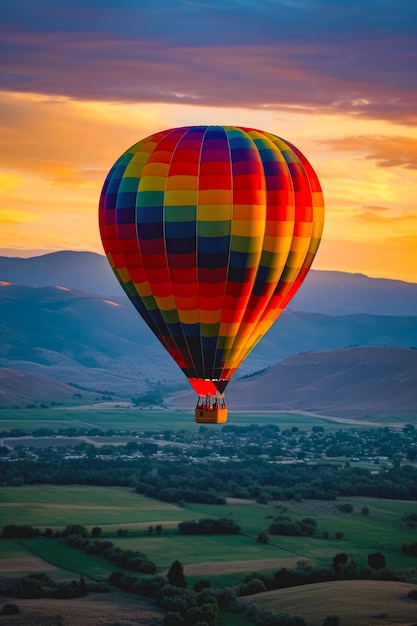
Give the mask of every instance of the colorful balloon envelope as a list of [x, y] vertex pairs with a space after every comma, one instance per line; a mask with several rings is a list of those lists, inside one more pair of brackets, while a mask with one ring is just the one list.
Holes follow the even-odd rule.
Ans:
[[99, 218], [101, 236], [106, 255], [117, 278], [136, 309], [184, 373], [200, 398], [196, 411], [196, 421], [225, 421], [227, 414], [223, 392], [239, 366], [283, 311], [306, 277], [319, 245], [324, 221], [324, 203], [319, 181], [312, 167], [300, 151], [287, 141], [267, 132], [234, 126], [190, 126], [158, 132], [136, 143], [117, 160], [106, 178], [100, 199]]

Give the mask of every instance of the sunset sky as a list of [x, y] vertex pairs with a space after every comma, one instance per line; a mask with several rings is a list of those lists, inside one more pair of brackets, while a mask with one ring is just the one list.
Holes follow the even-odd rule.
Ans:
[[138, 140], [158, 130], [192, 124], [234, 124], [266, 130], [293, 142], [308, 158], [321, 180], [326, 206], [324, 238], [313, 268], [341, 270], [417, 282], [417, 3], [413, 0], [60, 0], [3, 0], [1, 4], [0, 141], [0, 254], [10, 256], [33, 256], [62, 249], [102, 251], [97, 222], [97, 204], [104, 178], [117, 157]]

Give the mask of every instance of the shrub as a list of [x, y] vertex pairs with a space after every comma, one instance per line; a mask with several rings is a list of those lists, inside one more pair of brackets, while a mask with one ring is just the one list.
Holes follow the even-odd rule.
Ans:
[[184, 620], [180, 614], [181, 613], [171, 611], [166, 613], [163, 619], [163, 626], [181, 626], [184, 624]]
[[263, 581], [258, 578], [252, 578], [246, 583], [242, 584], [239, 588], [239, 592], [241, 596], [245, 596], [260, 593], [266, 591], [266, 587]]
[[193, 590], [197, 593], [198, 593], [204, 589], [210, 588], [212, 586], [211, 585], [210, 581], [203, 579], [202, 579], [196, 583], [193, 588]]
[[354, 511], [354, 507], [352, 504], [348, 503], [342, 503], [344, 504], [339, 504], [337, 507], [340, 512], [349, 513], [353, 512]]
[[240, 532], [240, 526], [230, 519], [226, 518], [215, 519], [211, 518], [201, 519], [198, 521], [193, 520], [180, 522], [178, 525], [179, 534], [236, 534]]
[[70, 535], [77, 535], [83, 537], [87, 537], [88, 535], [87, 529], [83, 526], [78, 524], [71, 524], [73, 525], [69, 525], [62, 531], [61, 536], [65, 538], [66, 537]]
[[3, 607], [1, 614], [4, 615], [14, 615], [19, 614], [20, 611], [18, 606], [15, 604], [6, 603]]
[[268, 533], [264, 531], [260, 531], [257, 537], [257, 542], [261, 544], [268, 544], [269, 542], [269, 535]]
[[40, 535], [39, 529], [26, 525], [19, 526], [11, 524], [3, 527], [2, 534], [1, 536], [4, 538], [12, 538], [16, 539], [25, 538], [32, 538], [36, 537]]
[[30, 576], [26, 576], [18, 581], [15, 590], [16, 596], [20, 598], [26, 598], [31, 599], [38, 598], [42, 597], [42, 582], [40, 579]]

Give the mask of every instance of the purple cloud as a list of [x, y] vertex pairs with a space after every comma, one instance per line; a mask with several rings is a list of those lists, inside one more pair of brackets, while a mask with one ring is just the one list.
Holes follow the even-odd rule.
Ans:
[[0, 89], [26, 91], [88, 99], [115, 100], [129, 102], [176, 102], [213, 106], [285, 109], [301, 108], [313, 113], [341, 113], [364, 118], [385, 119], [407, 124], [417, 122], [417, 92], [415, 86], [415, 69], [417, 61], [417, 4], [386, 0], [259, 0], [230, 0], [224, 3], [213, 0], [101, 0], [71, 0], [61, 3], [50, 0], [28, 3], [23, 0], [5, 0], [4, 18], [0, 26], [2, 67]]

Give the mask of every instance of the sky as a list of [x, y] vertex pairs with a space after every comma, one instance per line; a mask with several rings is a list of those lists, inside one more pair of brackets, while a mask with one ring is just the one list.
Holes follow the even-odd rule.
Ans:
[[103, 253], [97, 222], [98, 200], [106, 174], [118, 157], [131, 145], [156, 131], [193, 124], [226, 124], [246, 126], [271, 132], [295, 144], [311, 162], [322, 184], [326, 208], [326, 220], [322, 243], [313, 268], [357, 272], [371, 276], [417, 282], [417, 8], [416, 0], [59, 0], [1, 0], [0, 54], [0, 255], [26, 257], [61, 250], [87, 250]]

